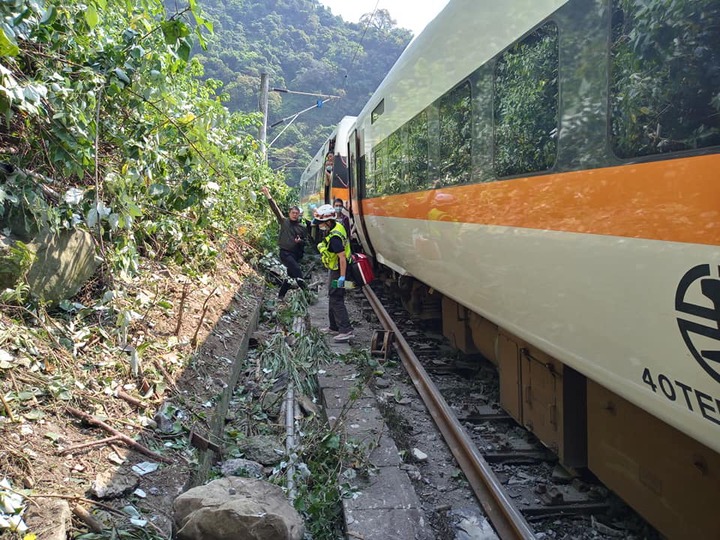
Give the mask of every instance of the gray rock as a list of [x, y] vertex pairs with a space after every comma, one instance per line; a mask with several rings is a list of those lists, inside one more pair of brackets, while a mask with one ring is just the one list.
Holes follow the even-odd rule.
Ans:
[[97, 475], [91, 487], [91, 493], [95, 496], [101, 499], [110, 499], [120, 497], [135, 489], [139, 483], [139, 478], [133, 474], [126, 473], [114, 468], [112, 468], [101, 472]]
[[283, 404], [284, 396], [278, 393], [270, 391], [264, 394], [261, 398], [261, 406], [264, 412], [273, 418], [277, 418], [280, 414], [281, 408]]
[[98, 265], [95, 256], [95, 247], [93, 239], [89, 232], [79, 230], [72, 231], [62, 231], [57, 235], [47, 232], [41, 234], [31, 242], [30, 246], [35, 252], [35, 259], [27, 274], [27, 280], [33, 295], [45, 301], [56, 302], [74, 296], [82, 286], [94, 273]]
[[303, 394], [299, 394], [301, 395], [296, 395], [296, 399], [302, 410], [305, 414], [307, 416], [315, 415], [319, 414], [319, 410], [316, 404], [308, 397]]
[[263, 466], [259, 463], [245, 459], [232, 459], [222, 463], [221, 468], [221, 472], [224, 477], [238, 476], [239, 477], [263, 478]]
[[456, 524], [456, 540], [497, 540], [498, 538], [489, 522], [483, 517], [473, 515], [461, 516], [461, 520]]
[[37, 497], [33, 499], [33, 504], [30, 504], [26, 513], [24, 519], [30, 530], [43, 540], [65, 540], [72, 520], [72, 515], [70, 507], [67, 501], [58, 499]]
[[279, 462], [284, 453], [284, 449], [282, 444], [272, 436], [262, 435], [249, 437], [249, 438], [243, 441], [239, 441], [238, 447], [245, 457], [247, 459], [258, 462], [264, 465], [273, 465]]
[[428, 460], [428, 455], [417, 448], [412, 448], [411, 452], [412, 456], [416, 462], [424, 462]]
[[233, 540], [241, 538], [245, 540], [301, 540], [304, 534], [304, 524], [299, 514], [287, 501], [281, 488], [262, 480], [233, 477], [215, 480], [204, 486], [194, 488], [179, 496], [174, 502], [174, 518], [178, 529], [177, 540]]
[[410, 479], [413, 480], [418, 481], [422, 479], [422, 476], [419, 470], [415, 465], [409, 464], [401, 464], [400, 469], [405, 471]]

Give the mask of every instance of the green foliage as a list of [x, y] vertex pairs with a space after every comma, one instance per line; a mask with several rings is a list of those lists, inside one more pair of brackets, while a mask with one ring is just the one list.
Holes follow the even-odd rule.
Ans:
[[202, 46], [212, 24], [204, 18], [194, 0], [178, 13], [168, 14], [159, 0], [125, 4], [52, 0], [42, 7], [33, 1], [17, 0], [0, 5], [5, 22], [0, 33], [0, 109], [8, 128], [0, 136], [0, 158], [6, 162], [0, 182], [0, 215], [35, 222], [34, 229], [85, 226], [94, 230], [101, 241], [108, 266], [120, 277], [134, 274], [141, 256], [165, 258], [198, 270], [212, 264], [225, 237], [243, 230], [251, 232], [249, 242], [259, 241], [272, 219], [256, 202], [255, 191], [262, 185], [282, 182], [261, 162], [255, 137], [260, 120], [257, 114], [232, 113], [221, 103], [216, 79], [199, 80], [204, 68], [189, 55], [195, 38]]
[[[271, 147], [268, 155], [271, 168], [286, 171], [290, 185], [295, 185], [301, 173], [322, 142], [344, 115], [357, 115], [412, 37], [409, 31], [397, 28], [386, 10], [380, 10], [360, 24], [350, 24], [333, 15], [316, 0], [251, 0], [230, 2], [207, 0], [204, 5], [214, 23], [215, 34], [213, 46], [199, 55], [206, 67], [206, 75], [224, 81], [228, 108], [232, 110], [256, 110], [259, 99], [259, 76], [263, 71], [269, 74], [271, 87], [300, 91], [343, 96], [317, 109], [312, 109], [298, 118]], [[315, 104], [315, 97], [269, 92], [269, 123], [288, 117]], [[268, 142], [272, 141], [287, 124], [282, 124], [268, 130]]]
[[111, 528], [101, 533], [86, 533], [76, 537], [77, 540], [158, 540], [162, 540], [166, 537], [152, 530], [139, 527], [130, 526], [126, 529]]
[[548, 24], [538, 30], [503, 54], [496, 67], [495, 98], [495, 172], [499, 177], [546, 170], [554, 164], [557, 145], [556, 128], [558, 121], [558, 34], [556, 25]]
[[[342, 536], [342, 498], [352, 491], [350, 480], [358, 474], [367, 472], [368, 465], [367, 461], [368, 449], [345, 437], [336, 428], [341, 425], [345, 415], [351, 404], [362, 396], [367, 379], [360, 381], [351, 401], [341, 413], [335, 428], [329, 429], [323, 418], [313, 416], [299, 428], [302, 434], [295, 452], [275, 468], [270, 480], [285, 486], [291, 464], [294, 469], [295, 508], [304, 516], [307, 529], [311, 537], [317, 540], [338, 538]], [[300, 392], [309, 397], [318, 395], [315, 380], [319, 366], [334, 357], [325, 340], [325, 336], [316, 329], [310, 329], [301, 335], [278, 332], [263, 346], [258, 362], [263, 371], [262, 384], [270, 388], [281, 378], [293, 381], [296, 394]], [[289, 329], [298, 318], [304, 318], [307, 312], [308, 302], [314, 299], [302, 290], [289, 292], [290, 301], [281, 313], [276, 313], [277, 321], [282, 328]], [[268, 422], [267, 416], [253, 409], [252, 418], [254, 427], [262, 426]], [[369, 362], [367, 352], [358, 352], [347, 355], [345, 359]], [[238, 432], [227, 434], [236, 438], [243, 437]], [[344, 477], [347, 481], [338, 486], [338, 479]]]
[[27, 245], [20, 241], [16, 241], [11, 245], [4, 249], [0, 247], [0, 289], [13, 288], [24, 281], [24, 278], [34, 259], [34, 253], [29, 249]]
[[303, 459], [308, 472], [308, 480], [298, 483], [295, 507], [305, 518], [306, 527], [312, 538], [329, 540], [342, 537], [340, 525], [342, 521], [342, 493], [337, 484], [342, 465], [355, 450], [354, 445], [345, 442], [339, 434], [333, 431], [328, 432], [320, 428], [319, 432], [311, 432], [319, 439], [306, 442]]
[[720, 143], [720, 29], [720, 6], [713, 0], [682, 1], [666, 0], [651, 2], [636, 0], [614, 0], [613, 6], [612, 81], [610, 97], [613, 115], [612, 127], [615, 150], [620, 157], [630, 157], [706, 147]]
[[[159, 0], [142, 0], [135, 4], [49, 0], [44, 6], [31, 0], [13, 0], [0, 5], [5, 22], [0, 32], [0, 109], [7, 127], [0, 136], [0, 157], [7, 165], [0, 180], [0, 215], [26, 222], [26, 229], [86, 227], [95, 231], [108, 267], [116, 276], [129, 277], [138, 270], [140, 257], [164, 258], [201, 271], [212, 264], [228, 234], [240, 234], [251, 246], [270, 247], [276, 227], [264, 199], [258, 202], [255, 193], [266, 184], [282, 206], [291, 196], [271, 167], [293, 168], [296, 177], [327, 131], [320, 123], [334, 124], [345, 111], [323, 109], [294, 124], [284, 135], [291, 148], [279, 146], [270, 168], [263, 164], [255, 137], [261, 120], [258, 113], [231, 112], [221, 101], [236, 109], [256, 109], [257, 78], [246, 74], [270, 67], [284, 75], [273, 78], [274, 87], [296, 82], [311, 85], [301, 90], [341, 94], [345, 83], [339, 66], [346, 66], [351, 53], [361, 61], [370, 53], [376, 56], [371, 77], [360, 67], [361, 83], [352, 90], [355, 113], [409, 39], [409, 33], [384, 27], [371, 29], [363, 52], [356, 47], [360, 27], [344, 24], [312, 0], [287, 0], [275, 3], [251, 2], [207, 6], [217, 24], [201, 13], [195, 0], [169, 14]], [[273, 116], [295, 112], [307, 99], [272, 95]], [[213, 49], [194, 59], [190, 52], [207, 46], [206, 37], [215, 25], [223, 33]], [[393, 53], [378, 56], [372, 46], [392, 41]], [[201, 63], [199, 57], [207, 60], [209, 77]], [[298, 40], [307, 46], [298, 50]], [[334, 56], [325, 58], [330, 47]]]

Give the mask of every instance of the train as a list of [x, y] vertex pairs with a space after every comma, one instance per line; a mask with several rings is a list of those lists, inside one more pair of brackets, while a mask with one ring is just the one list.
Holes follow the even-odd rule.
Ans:
[[[299, 190], [300, 204], [306, 216], [312, 218], [312, 210], [316, 207], [323, 204], [332, 204], [334, 199], [339, 198], [346, 204], [349, 198], [348, 140], [347, 138], [351, 127], [356, 120], [355, 116], [345, 116], [332, 131], [302, 173], [299, 184]], [[326, 184], [326, 178], [330, 176], [330, 182]]]
[[441, 317], [443, 332], [460, 351], [485, 356], [498, 367], [502, 407], [543, 442], [571, 470], [589, 470], [667, 538], [720, 538], [720, 522], [713, 512], [720, 497], [720, 2], [716, 0], [450, 0], [445, 9], [410, 43], [344, 135], [347, 142], [350, 205], [363, 248], [402, 294], [405, 305], [417, 317]]

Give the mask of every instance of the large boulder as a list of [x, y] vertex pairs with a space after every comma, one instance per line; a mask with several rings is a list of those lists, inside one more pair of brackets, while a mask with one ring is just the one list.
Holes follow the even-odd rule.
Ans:
[[266, 481], [249, 478], [230, 477], [212, 481], [208, 484], [191, 489], [174, 500], [174, 520], [178, 530], [177, 535], [178, 540], [301, 540], [304, 534], [304, 524], [299, 514], [287, 501], [281, 488]]
[[82, 286], [96, 271], [98, 264], [95, 254], [95, 246], [93, 238], [87, 231], [79, 230], [63, 231], [57, 234], [46, 232], [41, 234], [32, 241], [30, 245], [35, 252], [35, 258], [26, 276], [33, 295], [47, 302], [55, 303], [73, 296], [79, 291]]

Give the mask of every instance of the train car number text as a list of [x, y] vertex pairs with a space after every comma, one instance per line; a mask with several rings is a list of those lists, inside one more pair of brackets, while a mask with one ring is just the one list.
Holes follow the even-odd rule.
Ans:
[[670, 401], [674, 402], [678, 401], [685, 404], [689, 411], [701, 414], [703, 418], [717, 425], [720, 425], [720, 399], [709, 395], [701, 391], [679, 381], [671, 379], [662, 373], [655, 378], [649, 368], [645, 368], [642, 375], [642, 381], [651, 388], [653, 392], [662, 394]]

